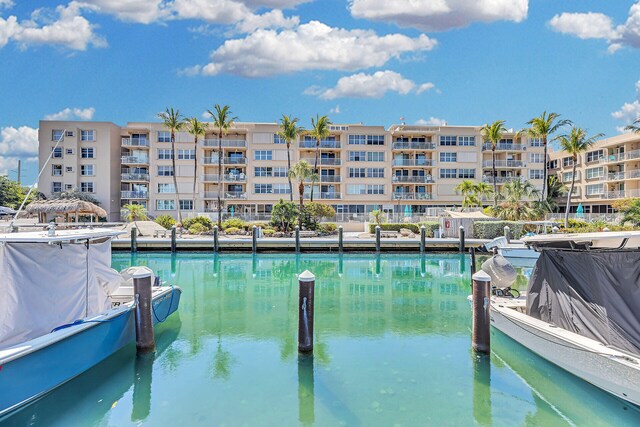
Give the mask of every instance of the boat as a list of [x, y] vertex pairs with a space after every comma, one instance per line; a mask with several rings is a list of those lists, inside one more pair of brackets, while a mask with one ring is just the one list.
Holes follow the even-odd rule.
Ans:
[[[604, 232], [594, 233], [559, 234], [532, 236], [523, 239], [526, 244], [540, 253], [528, 284], [527, 291], [518, 296], [499, 292], [491, 297], [490, 317], [492, 326], [545, 359], [601, 389], [635, 405], [640, 405], [640, 315], [640, 246], [640, 232]], [[493, 281], [497, 269], [486, 269]]]
[[[501, 236], [484, 245], [487, 251], [494, 252], [504, 257], [510, 261], [513, 266], [520, 267], [533, 267], [540, 253], [523, 242], [513, 242], [509, 240], [504, 236]], [[527, 221], [522, 225], [535, 226], [537, 231], [528, 233], [526, 237], [531, 237], [535, 235], [543, 235], [551, 231], [556, 223], [553, 221]]]
[[[57, 231], [51, 226], [48, 231], [0, 234], [0, 310], [0, 420], [79, 375], [135, 340], [135, 308], [132, 275], [147, 267], [131, 267], [120, 273], [111, 268], [111, 239], [122, 232], [108, 229], [94, 229]], [[182, 290], [176, 286], [161, 286], [158, 279], [152, 288], [152, 311], [154, 324], [162, 322], [178, 309]]]

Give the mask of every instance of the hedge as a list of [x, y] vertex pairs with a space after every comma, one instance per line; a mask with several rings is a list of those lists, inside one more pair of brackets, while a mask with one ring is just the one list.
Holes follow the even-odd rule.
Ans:
[[475, 221], [473, 227], [474, 237], [481, 239], [492, 239], [504, 235], [504, 227], [509, 225], [511, 238], [518, 239], [524, 234], [523, 225], [524, 224], [512, 221]]
[[[426, 237], [434, 237], [434, 230], [438, 229], [440, 225], [436, 222], [421, 222], [419, 223], [386, 223], [380, 224], [381, 231], [396, 231], [398, 232], [402, 229], [407, 229], [416, 234], [420, 234], [420, 227], [424, 225], [426, 230]], [[369, 223], [369, 234], [375, 234], [375, 229], [377, 224], [373, 223]]]

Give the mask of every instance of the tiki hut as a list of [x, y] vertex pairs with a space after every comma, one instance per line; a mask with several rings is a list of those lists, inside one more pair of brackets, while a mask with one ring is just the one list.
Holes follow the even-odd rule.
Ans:
[[40, 222], [47, 222], [51, 214], [54, 217], [64, 215], [65, 222], [69, 222], [69, 217], [72, 215], [77, 223], [80, 215], [89, 215], [93, 221], [94, 214], [97, 217], [106, 217], [107, 213], [104, 209], [90, 202], [78, 199], [53, 199], [51, 200], [40, 200], [32, 202], [26, 207], [26, 211], [30, 214], [37, 214]]

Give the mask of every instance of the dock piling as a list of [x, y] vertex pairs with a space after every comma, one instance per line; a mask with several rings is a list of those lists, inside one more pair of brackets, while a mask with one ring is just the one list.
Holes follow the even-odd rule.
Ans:
[[459, 228], [459, 251], [460, 253], [464, 253], [465, 251], [465, 231], [464, 226], [461, 225]]
[[342, 253], [343, 251], [343, 227], [341, 224], [338, 228], [338, 241], [339, 253]]
[[213, 229], [213, 238], [214, 240], [213, 245], [214, 253], [218, 253], [219, 251], [219, 229], [217, 225], [215, 225]]
[[155, 340], [153, 323], [152, 318], [152, 274], [150, 270], [145, 268], [140, 271], [133, 274], [133, 283], [135, 303], [135, 318], [136, 348], [138, 354], [143, 354], [150, 353], [155, 351]]
[[176, 237], [177, 232], [176, 225], [173, 225], [171, 229], [171, 252], [174, 253], [176, 252], [177, 246], [176, 240], [177, 236]]
[[309, 353], [313, 351], [314, 306], [314, 295], [315, 277], [310, 271], [306, 270], [299, 276], [299, 302], [298, 307], [299, 311], [298, 334], [298, 351], [304, 353]]
[[485, 271], [479, 271], [472, 276], [473, 283], [472, 288], [472, 316], [473, 320], [472, 331], [472, 347], [474, 351], [486, 354], [490, 354], [490, 298], [491, 278]]
[[381, 227], [378, 225], [376, 225], [375, 230], [375, 236], [376, 252], [380, 252], [381, 248], [381, 241], [380, 243], [381, 235]]
[[475, 249], [474, 247], [470, 247], [469, 249], [470, 257], [470, 266], [471, 276], [473, 276], [476, 272], [476, 262]]
[[131, 248], [131, 253], [136, 253], [137, 251], [137, 228], [134, 224], [131, 228], [131, 236], [130, 240], [131, 240], [130, 244]]
[[506, 239], [508, 244], [509, 242], [510, 244], [510, 238], [511, 240], [510, 233], [510, 228], [509, 226], [505, 226], [504, 229], [504, 236]]
[[424, 225], [423, 224], [420, 228], [420, 253], [424, 253], [425, 251], [426, 233], [426, 229]]
[[252, 252], [255, 254], [257, 251], [257, 235], [258, 229], [256, 225], [253, 225], [252, 230]]
[[296, 225], [295, 228], [295, 250], [297, 254], [300, 253], [300, 229], [299, 225]]

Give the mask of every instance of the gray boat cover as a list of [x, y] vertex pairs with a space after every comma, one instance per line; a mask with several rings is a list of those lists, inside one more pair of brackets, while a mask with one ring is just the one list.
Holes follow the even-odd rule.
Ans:
[[614, 252], [542, 250], [529, 282], [527, 300], [527, 314], [533, 317], [606, 344], [640, 356], [640, 251], [618, 251]]

